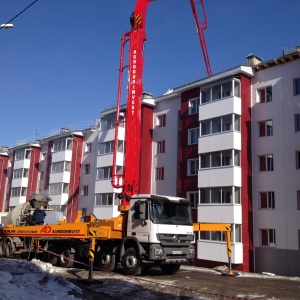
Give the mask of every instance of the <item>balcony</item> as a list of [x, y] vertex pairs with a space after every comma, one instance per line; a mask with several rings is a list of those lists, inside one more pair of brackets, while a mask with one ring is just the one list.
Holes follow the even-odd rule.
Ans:
[[63, 161], [72, 161], [72, 150], [63, 150], [65, 151], [52, 152], [52, 163]]
[[50, 184], [55, 183], [59, 183], [61, 182], [66, 183], [70, 183], [70, 171], [63, 171], [65, 172], [52, 173], [50, 174], [50, 178], [49, 182]]
[[220, 223], [241, 224], [242, 222], [242, 210], [241, 205], [237, 204], [200, 204], [198, 207], [198, 222], [209, 223]]
[[28, 177], [21, 177], [23, 178], [18, 178], [12, 179], [12, 183], [11, 187], [13, 188], [18, 187], [27, 187], [28, 185]]
[[14, 163], [14, 169], [29, 169], [30, 167], [30, 159], [23, 159], [21, 160], [16, 160]]
[[211, 102], [210, 102], [200, 105], [199, 110], [199, 121], [210, 119], [218, 117], [225, 115], [234, 114], [241, 115], [241, 98], [233, 96], [219, 100]]
[[241, 134], [240, 132], [232, 131], [227, 131], [221, 133], [199, 137], [198, 142], [198, 152], [199, 154], [223, 150], [226, 149], [234, 149], [241, 150]]
[[68, 193], [61, 193], [63, 194], [50, 195], [52, 194], [48, 195], [51, 197], [52, 201], [48, 203], [50, 204], [48, 205], [67, 205], [68, 203]]
[[232, 186], [241, 187], [241, 168], [236, 166], [231, 166], [227, 167], [219, 167], [215, 168], [203, 169], [198, 170], [198, 188], [213, 187], [223, 187]]
[[[227, 248], [226, 242], [209, 241], [205, 241], [201, 240], [202, 241], [197, 241], [197, 245], [198, 249], [197, 254], [197, 258], [200, 259], [216, 261], [221, 262], [228, 263]], [[232, 255], [231, 262], [234, 264], [242, 264], [243, 262], [243, 247], [242, 243], [232, 244]]]
[[26, 196], [19, 196], [17, 197], [11, 197], [9, 202], [9, 206], [12, 207], [14, 207], [18, 205], [26, 202]]

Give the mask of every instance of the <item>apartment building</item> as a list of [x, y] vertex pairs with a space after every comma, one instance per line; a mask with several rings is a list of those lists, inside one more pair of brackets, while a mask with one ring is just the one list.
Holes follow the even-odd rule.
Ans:
[[255, 65], [256, 74], [252, 81], [252, 117], [251, 121], [252, 139], [252, 166], [253, 173], [252, 177], [253, 217], [253, 239], [255, 258], [255, 272], [265, 271], [277, 274], [293, 276], [299, 276], [300, 258], [300, 48], [276, 59]]
[[[234, 269], [243, 271], [268, 272], [284, 275], [299, 276], [300, 256], [300, 138], [300, 49], [264, 63], [257, 55], [248, 55], [248, 65], [236, 67], [214, 75], [176, 88], [157, 98], [145, 92], [142, 103], [142, 135], [140, 181], [140, 193], [154, 193], [185, 197], [191, 200], [194, 221], [209, 223], [232, 223], [232, 261]], [[63, 212], [66, 220], [74, 220], [77, 208], [100, 219], [118, 216], [119, 190], [111, 185], [116, 119], [116, 108], [101, 111], [99, 125], [82, 130], [63, 129], [58, 134], [33, 142], [0, 151], [0, 205], [4, 211], [26, 201], [32, 192], [47, 193], [52, 199], [51, 206]], [[197, 258], [193, 264], [200, 266], [214, 267], [228, 262], [224, 232], [202, 232], [196, 236]], [[123, 173], [126, 130], [121, 121], [117, 137], [116, 174]], [[121, 118], [126, 119], [126, 105], [121, 108]]]

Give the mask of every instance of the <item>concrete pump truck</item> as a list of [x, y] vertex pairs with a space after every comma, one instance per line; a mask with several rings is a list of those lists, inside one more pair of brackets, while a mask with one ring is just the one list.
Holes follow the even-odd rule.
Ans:
[[[141, 144], [141, 113], [143, 86], [142, 77], [144, 64], [143, 49], [146, 38], [145, 26], [147, 9], [151, 0], [137, 0], [135, 9], [130, 18], [131, 30], [125, 33], [122, 38], [119, 76], [118, 99], [116, 115], [115, 141], [112, 174], [112, 184], [114, 188], [121, 189], [119, 210], [121, 214], [116, 218], [105, 220], [99, 220], [93, 215], [87, 215], [82, 218], [80, 210], [75, 221], [71, 224], [59, 219], [55, 224], [48, 223], [33, 226], [31, 222], [33, 212], [36, 208], [47, 209], [48, 200], [39, 202], [33, 198], [29, 201], [16, 207], [0, 230], [0, 256], [12, 257], [23, 252], [30, 252], [42, 253], [43, 260], [50, 262], [54, 265], [69, 267], [73, 265], [75, 255], [89, 259], [89, 279], [92, 279], [92, 271], [94, 263], [100, 269], [106, 271], [113, 271], [117, 265], [121, 266], [127, 275], [138, 275], [153, 266], [159, 266], [164, 273], [171, 274], [178, 272], [180, 265], [194, 260], [194, 231], [225, 231], [227, 238], [227, 251], [231, 270], [230, 259], [231, 255], [230, 234], [231, 228], [230, 224], [207, 224], [199, 223], [193, 224], [189, 200], [183, 198], [148, 194], [140, 194], [140, 168], [142, 168], [140, 152]], [[128, 86], [126, 117], [124, 121], [120, 117], [120, 108], [122, 84], [122, 76], [124, 68], [124, 46], [129, 41]], [[118, 129], [121, 122], [125, 123], [125, 149], [123, 175], [116, 172], [118, 136]]]

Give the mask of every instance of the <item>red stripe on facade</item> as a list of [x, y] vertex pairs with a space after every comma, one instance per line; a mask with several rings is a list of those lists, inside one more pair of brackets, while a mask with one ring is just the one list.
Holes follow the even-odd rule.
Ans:
[[[178, 192], [178, 196], [186, 198], [187, 192], [192, 191], [198, 191], [198, 180], [197, 175], [193, 176], [187, 176], [188, 172], [187, 167], [187, 163], [189, 159], [193, 159], [198, 158], [198, 144], [188, 145], [188, 130], [192, 128], [199, 128], [198, 113], [189, 115], [189, 100], [199, 97], [200, 93], [200, 88], [197, 88], [181, 93], [181, 105], [180, 126], [179, 149], [179, 153]], [[197, 222], [197, 214], [195, 213], [195, 217], [194, 221]]]
[[26, 201], [29, 201], [30, 197], [31, 194], [37, 192], [38, 181], [39, 167], [40, 157], [41, 149], [38, 147], [31, 147], [30, 160], [30, 164], [28, 176], [28, 183], [26, 197]]
[[242, 209], [242, 232], [243, 254], [243, 265], [239, 266], [238, 270], [249, 272], [254, 271], [253, 248], [253, 218], [252, 195], [252, 168], [251, 135], [251, 79], [241, 75], [241, 97], [242, 101], [241, 132], [242, 142], [241, 157], [242, 179], [241, 199]]
[[68, 199], [66, 219], [67, 219], [67, 222], [74, 222], [77, 216], [78, 203], [79, 197], [80, 181], [81, 167], [81, 163], [83, 147], [83, 137], [79, 136], [75, 136], [73, 137], [72, 148], [72, 158], [70, 174], [70, 181]]
[[8, 163], [8, 156], [6, 155], [0, 155], [0, 211], [4, 211], [5, 209], [5, 201], [6, 183], [7, 179]]

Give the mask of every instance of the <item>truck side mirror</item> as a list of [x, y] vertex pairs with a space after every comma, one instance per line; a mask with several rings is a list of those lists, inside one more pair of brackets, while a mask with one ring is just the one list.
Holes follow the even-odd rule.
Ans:
[[140, 201], [135, 203], [134, 218], [137, 219], [142, 220], [146, 220], [148, 216], [147, 215], [147, 202], [145, 201]]

